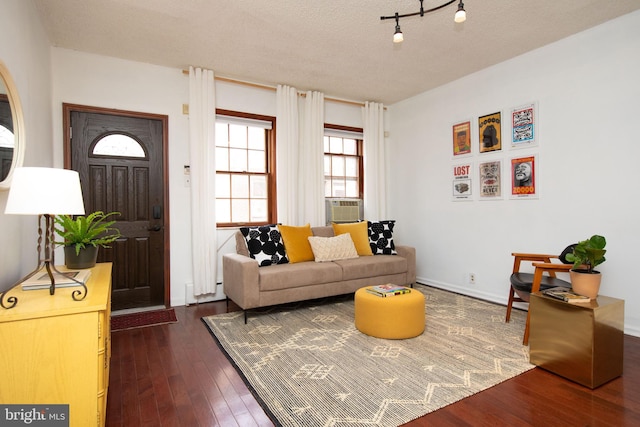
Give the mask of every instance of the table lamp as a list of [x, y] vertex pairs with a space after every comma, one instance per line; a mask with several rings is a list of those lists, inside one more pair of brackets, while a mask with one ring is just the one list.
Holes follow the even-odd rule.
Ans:
[[[4, 214], [28, 215], [38, 215], [38, 240], [37, 244], [38, 262], [36, 269], [23, 278], [8, 290], [0, 294], [0, 305], [6, 309], [14, 307], [18, 300], [15, 296], [8, 297], [5, 304], [4, 296], [14, 287], [26, 281], [45, 267], [51, 282], [49, 289], [52, 296], [55, 292], [55, 280], [52, 270], [59, 274], [63, 274], [56, 269], [54, 262], [54, 216], [63, 214], [74, 215], [81, 215], [85, 214], [84, 205], [78, 172], [72, 170], [38, 167], [15, 168]], [[86, 287], [82, 282], [77, 283], [83, 286], [84, 293], [76, 289], [72, 294], [73, 300], [82, 300], [86, 295]], [[44, 233], [42, 227], [43, 217], [45, 225]], [[44, 244], [44, 258], [42, 251]]]

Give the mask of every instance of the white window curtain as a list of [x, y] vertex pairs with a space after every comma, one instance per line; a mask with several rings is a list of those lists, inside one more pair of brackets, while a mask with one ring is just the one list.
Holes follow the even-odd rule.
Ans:
[[366, 102], [362, 108], [363, 118], [363, 136], [364, 185], [364, 217], [370, 220], [385, 220], [387, 215], [386, 210], [386, 189], [384, 125], [384, 107], [382, 103]]
[[215, 204], [215, 173], [216, 169], [215, 156], [215, 98], [214, 75], [213, 71], [190, 67], [189, 72], [189, 137], [190, 151], [192, 248], [192, 260], [194, 288], [194, 295], [199, 296], [209, 294], [215, 294], [217, 279], [217, 242]]
[[277, 200], [278, 222], [291, 225], [302, 225], [297, 223], [298, 196], [297, 191], [297, 185], [299, 172], [298, 153], [299, 124], [298, 101], [298, 94], [295, 88], [284, 85], [277, 85], [277, 106], [276, 121], [277, 125], [276, 148]]
[[298, 224], [304, 224], [309, 223], [313, 226], [325, 225], [324, 186], [324, 168], [323, 164], [324, 152], [323, 138], [324, 134], [324, 93], [307, 91], [305, 96], [304, 109], [301, 122], [300, 137], [299, 164], [305, 166], [300, 169], [297, 191], [299, 195]]

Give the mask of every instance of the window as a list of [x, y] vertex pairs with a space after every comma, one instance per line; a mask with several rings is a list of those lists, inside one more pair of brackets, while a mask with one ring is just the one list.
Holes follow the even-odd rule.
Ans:
[[324, 169], [325, 197], [363, 198], [363, 152], [362, 129], [331, 125], [326, 124], [324, 138]]
[[225, 110], [217, 110], [216, 123], [216, 211], [217, 225], [221, 227], [230, 226], [267, 224], [275, 222], [275, 139], [274, 134], [275, 118], [234, 112]]
[[94, 155], [116, 156], [124, 157], [147, 158], [144, 149], [140, 144], [140, 143], [129, 136], [124, 134], [119, 134], [110, 134], [100, 139], [94, 146], [92, 153]]

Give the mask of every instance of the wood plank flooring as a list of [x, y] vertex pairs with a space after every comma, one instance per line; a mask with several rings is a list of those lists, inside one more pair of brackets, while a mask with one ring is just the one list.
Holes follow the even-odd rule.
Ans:
[[[222, 301], [186, 307], [175, 307], [178, 323], [113, 332], [111, 367], [108, 397], [106, 425], [128, 427], [148, 426], [223, 427], [274, 426], [221, 351], [200, 319], [204, 316], [226, 312], [226, 303]], [[428, 426], [640, 426], [640, 338], [625, 335], [624, 375], [593, 391], [538, 368], [477, 394], [406, 424], [411, 427]], [[230, 309], [238, 309], [232, 303]]]

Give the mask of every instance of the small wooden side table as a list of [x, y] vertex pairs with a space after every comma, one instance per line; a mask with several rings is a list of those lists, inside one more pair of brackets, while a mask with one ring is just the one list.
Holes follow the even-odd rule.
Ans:
[[621, 375], [623, 370], [624, 300], [604, 296], [600, 296], [588, 303], [572, 304], [546, 296], [539, 292], [531, 294], [530, 305], [531, 316], [530, 323], [530, 362], [542, 368], [593, 389]]

